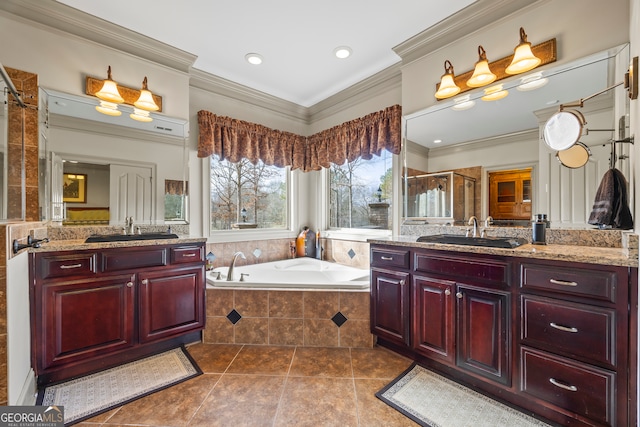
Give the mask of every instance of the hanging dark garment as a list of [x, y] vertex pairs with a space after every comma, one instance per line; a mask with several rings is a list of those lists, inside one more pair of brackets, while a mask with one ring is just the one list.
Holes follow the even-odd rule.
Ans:
[[633, 219], [628, 205], [627, 190], [627, 182], [622, 172], [614, 168], [610, 168], [604, 175], [596, 194], [592, 211], [589, 218], [588, 223], [602, 227], [610, 226], [617, 229], [629, 229], [633, 228]]

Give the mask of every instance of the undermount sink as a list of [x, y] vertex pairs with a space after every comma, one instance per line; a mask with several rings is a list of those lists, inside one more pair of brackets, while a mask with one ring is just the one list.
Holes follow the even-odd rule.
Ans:
[[526, 239], [522, 238], [502, 237], [467, 237], [462, 235], [444, 234], [435, 235], [422, 236], [417, 239], [417, 242], [436, 243], [486, 247], [501, 248], [515, 248], [528, 243]]
[[161, 233], [154, 233], [132, 234], [128, 235], [122, 234], [100, 235], [92, 235], [88, 237], [85, 241], [85, 243], [112, 242], [146, 240], [174, 239], [179, 237], [176, 234], [163, 232]]

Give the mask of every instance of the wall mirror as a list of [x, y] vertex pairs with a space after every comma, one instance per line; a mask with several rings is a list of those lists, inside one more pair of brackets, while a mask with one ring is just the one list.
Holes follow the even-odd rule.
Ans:
[[40, 123], [39, 152], [41, 171], [39, 193], [42, 219], [65, 225], [123, 225], [126, 218], [133, 217], [134, 225], [156, 225], [168, 223], [188, 223], [188, 182], [187, 157], [188, 121], [152, 113], [153, 122], [140, 122], [130, 119], [127, 105], [118, 106], [124, 112], [118, 117], [104, 115], [96, 111], [97, 99], [85, 96], [78, 96], [40, 88]]
[[[565, 64], [552, 64], [500, 82], [509, 95], [499, 100], [488, 102], [481, 99], [484, 94], [482, 87], [462, 96], [440, 101], [427, 109], [405, 116], [405, 149], [422, 155], [416, 156], [404, 154], [403, 216], [406, 224], [423, 223], [409, 204], [414, 203], [407, 185], [410, 180], [408, 173], [440, 173], [444, 171], [435, 157], [436, 153], [447, 152], [448, 169], [467, 168], [477, 166], [483, 166], [483, 176], [476, 185], [481, 185], [482, 207], [474, 213], [479, 218], [488, 215], [488, 172], [499, 169], [501, 161], [505, 169], [533, 166], [532, 179], [533, 207], [556, 217], [556, 225], [586, 223], [583, 217], [565, 220], [566, 212], [555, 206], [555, 199], [562, 203], [560, 191], [570, 191], [556, 183], [564, 173], [583, 173], [569, 167], [556, 173], [556, 168], [561, 167], [555, 153], [540, 141], [539, 128], [563, 104], [580, 100], [622, 81], [629, 65], [629, 47], [627, 43]], [[585, 126], [584, 133], [593, 125], [606, 131], [590, 134], [584, 141], [598, 141], [591, 146], [595, 167], [576, 182], [589, 189], [581, 202], [580, 211], [590, 211], [600, 178], [608, 166], [609, 147], [601, 150], [592, 147], [619, 137], [618, 126], [624, 127], [624, 117], [628, 117], [628, 100], [625, 89], [620, 86], [594, 98], [600, 111], [608, 111], [599, 122], [591, 122]], [[519, 164], [519, 160], [503, 141], [515, 141], [528, 138], [530, 157], [536, 157], [528, 164]], [[493, 144], [494, 150], [491, 169], [482, 164], [472, 164], [476, 158], [483, 159], [482, 155], [472, 158], [464, 153], [473, 146], [476, 151]], [[495, 150], [496, 144], [502, 144], [499, 152]], [[456, 165], [456, 156], [462, 160]]]

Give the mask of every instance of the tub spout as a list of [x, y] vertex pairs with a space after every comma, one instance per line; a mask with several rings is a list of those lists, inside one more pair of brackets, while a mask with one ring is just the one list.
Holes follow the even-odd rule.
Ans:
[[231, 264], [230, 264], [227, 275], [227, 281], [233, 281], [233, 277], [234, 269], [236, 261], [239, 256], [243, 259], [247, 260], [246, 259], [245, 255], [241, 251], [237, 251], [239, 252], [234, 253]]

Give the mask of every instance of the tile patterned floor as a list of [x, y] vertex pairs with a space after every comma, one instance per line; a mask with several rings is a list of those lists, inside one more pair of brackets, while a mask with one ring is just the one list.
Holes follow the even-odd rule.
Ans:
[[418, 426], [414, 423], [375, 397], [376, 392], [411, 365], [411, 361], [385, 349], [285, 347], [214, 344], [196, 344], [187, 348], [203, 371], [203, 375], [97, 416], [77, 425], [113, 427], [136, 426], [192, 426], [213, 427], [286, 426], [369, 427]]

